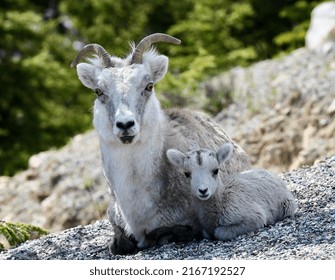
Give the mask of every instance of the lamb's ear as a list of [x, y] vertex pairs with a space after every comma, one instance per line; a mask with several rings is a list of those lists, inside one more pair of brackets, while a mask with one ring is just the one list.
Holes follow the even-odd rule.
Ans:
[[96, 66], [86, 63], [81, 63], [76, 66], [79, 79], [82, 83], [85, 86], [94, 90], [96, 86], [97, 82], [97, 76], [100, 74], [101, 70], [101, 69], [96, 67]]
[[169, 149], [166, 154], [167, 154], [167, 157], [171, 164], [179, 168], [182, 168], [184, 163], [184, 160], [186, 156], [181, 152], [175, 149]]
[[234, 148], [232, 144], [230, 143], [226, 143], [222, 145], [221, 145], [216, 154], [219, 164], [221, 164], [226, 161], [229, 160], [232, 154]]
[[156, 55], [158, 56], [151, 57], [147, 57], [145, 62], [146, 62], [149, 64], [151, 73], [153, 80], [154, 84], [155, 83], [162, 79], [165, 75], [168, 69], [168, 57], [167, 57], [163, 55]]

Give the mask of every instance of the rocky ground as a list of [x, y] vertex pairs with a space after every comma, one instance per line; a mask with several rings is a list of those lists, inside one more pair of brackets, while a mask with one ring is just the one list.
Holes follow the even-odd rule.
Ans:
[[264, 228], [255, 233], [246, 234], [228, 242], [204, 240], [178, 244], [174, 243], [141, 251], [134, 255], [122, 256], [114, 256], [109, 254], [107, 245], [113, 235], [110, 223], [104, 220], [86, 226], [80, 226], [66, 230], [60, 233], [55, 233], [33, 241], [29, 241], [19, 247], [0, 253], [0, 259], [64, 259], [68, 260], [79, 259], [125, 259], [129, 260], [150, 259], [258, 259], [266, 260], [271, 259], [292, 259], [335, 260], [335, 155], [311, 167], [307, 167], [281, 174], [282, 178], [287, 181], [289, 189], [294, 193], [299, 205], [296, 215], [293, 219], [287, 219], [269, 227]]

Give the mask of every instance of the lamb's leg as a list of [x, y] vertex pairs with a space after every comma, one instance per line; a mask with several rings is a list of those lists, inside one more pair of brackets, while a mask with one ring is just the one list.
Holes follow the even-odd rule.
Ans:
[[256, 231], [261, 228], [265, 226], [266, 222], [265, 213], [264, 215], [263, 211], [257, 212], [255, 211], [254, 213], [250, 213], [250, 216], [240, 217], [237, 222], [236, 220], [234, 223], [226, 224], [221, 225], [215, 228], [214, 235], [215, 238], [223, 241], [230, 240], [240, 235], [246, 234], [247, 233]]
[[244, 224], [240, 223], [241, 224], [237, 224], [228, 226], [217, 226], [219, 227], [215, 228], [214, 235], [215, 239], [225, 241], [233, 239], [240, 235], [242, 235], [249, 232], [255, 231], [257, 228], [246, 227]]
[[295, 201], [293, 197], [292, 198], [288, 198], [284, 200], [280, 203], [279, 211], [279, 215], [278, 220], [282, 220], [288, 217], [293, 217], [295, 212], [296, 212], [297, 207], [297, 203]]
[[112, 254], [116, 255], [120, 255], [133, 254], [137, 252], [136, 241], [134, 237], [132, 235], [128, 237], [125, 232], [120, 226], [114, 225], [113, 224], [114, 234], [112, 241], [109, 244], [109, 250]]

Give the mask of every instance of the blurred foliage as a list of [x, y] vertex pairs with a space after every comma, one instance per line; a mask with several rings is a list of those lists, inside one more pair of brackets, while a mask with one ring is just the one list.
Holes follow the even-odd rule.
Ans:
[[22, 1], [2, 1], [0, 11], [0, 68], [1, 74], [0, 81], [1, 85], [0, 118], [0, 174], [11, 175], [17, 170], [26, 167], [29, 156], [42, 150], [48, 149], [52, 146], [59, 146], [64, 144], [72, 134], [81, 132], [89, 127], [91, 122], [89, 111], [93, 100], [92, 96], [79, 93], [81, 88], [77, 81], [75, 72], [69, 68], [69, 64], [74, 55], [71, 37], [64, 33], [64, 28], [61, 18], [52, 7], [49, 7], [47, 2], [41, 1]]
[[[129, 51], [129, 40], [137, 42], [145, 35], [156, 32], [168, 33], [182, 39], [182, 46], [173, 46], [166, 44], [157, 44], [159, 51], [170, 57], [170, 71], [162, 82], [157, 85], [157, 93], [164, 107], [175, 106], [194, 106], [214, 114], [226, 103], [218, 100], [219, 96], [200, 95], [199, 83], [209, 77], [237, 65], [246, 66], [251, 63], [293, 50], [304, 45], [304, 38], [309, 22], [311, 10], [322, 1], [270, 0], [157, 0], [153, 1], [131, 0], [83, 0], [79, 1], [53, 0], [46, 1], [36, 0], [2, 0], [0, 8], [0, 82], [2, 87], [0, 105], [0, 174], [11, 175], [17, 171], [26, 167], [29, 156], [43, 150], [64, 145], [73, 135], [91, 128], [91, 107], [95, 96], [82, 86], [77, 78], [75, 70], [68, 67], [78, 51], [84, 44], [94, 42], [101, 44], [112, 54], [124, 57]], [[224, 97], [229, 101], [229, 93], [224, 93]]]
[[[28, 224], [22, 223], [15, 223], [0, 221], [0, 241], [4, 239], [3, 243], [0, 243], [0, 251], [19, 245], [25, 242], [25, 241], [35, 239], [50, 233], [48, 231], [40, 227]], [[4, 243], [9, 243], [6, 247]]]

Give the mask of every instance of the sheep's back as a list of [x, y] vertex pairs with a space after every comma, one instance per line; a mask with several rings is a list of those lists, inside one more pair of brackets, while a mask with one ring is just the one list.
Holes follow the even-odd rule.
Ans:
[[233, 173], [251, 169], [251, 164], [246, 152], [233, 141], [226, 133], [223, 128], [207, 115], [201, 112], [193, 111], [186, 109], [181, 110], [179, 109], [170, 109], [165, 111], [168, 122], [168, 127], [166, 131], [166, 141], [165, 150], [172, 148], [176, 148], [185, 153], [191, 150], [202, 148], [216, 150], [224, 143], [229, 142], [233, 144], [234, 148], [233, 155], [226, 163], [224, 169], [224, 173]]

